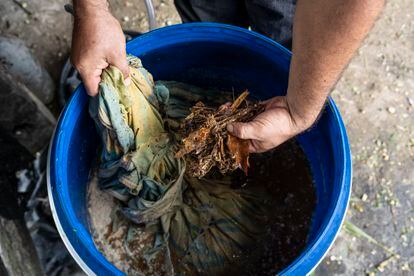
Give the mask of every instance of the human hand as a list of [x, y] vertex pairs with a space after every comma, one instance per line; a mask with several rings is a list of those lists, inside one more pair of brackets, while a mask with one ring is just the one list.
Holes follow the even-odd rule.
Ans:
[[107, 6], [94, 6], [89, 7], [85, 6], [79, 7], [75, 10], [75, 18], [72, 42], [72, 46], [71, 61], [80, 74], [87, 92], [91, 96], [95, 96], [98, 92], [98, 87], [103, 69], [111, 65], [115, 66], [123, 73], [125, 84], [129, 85], [130, 81], [129, 74], [129, 68], [126, 59], [125, 38], [119, 22], [110, 14]]
[[297, 116], [289, 106], [287, 97], [275, 97], [263, 103], [265, 106], [265, 111], [250, 122], [246, 123], [232, 123], [227, 126], [227, 130], [233, 135], [242, 139], [250, 139], [249, 151], [258, 153], [267, 151], [279, 145], [310, 127], [314, 120], [304, 120]]

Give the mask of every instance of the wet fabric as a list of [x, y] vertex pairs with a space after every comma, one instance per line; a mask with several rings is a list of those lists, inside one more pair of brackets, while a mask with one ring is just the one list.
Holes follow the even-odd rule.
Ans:
[[129, 56], [132, 85], [125, 87], [122, 74], [116, 67], [110, 67], [103, 72], [98, 95], [90, 100], [89, 112], [94, 120], [102, 142], [98, 171], [99, 187], [123, 202], [122, 212], [131, 222], [129, 239], [133, 238], [134, 228], [143, 228], [154, 236], [152, 248], [143, 252], [148, 262], [162, 252], [166, 257], [163, 262], [173, 263], [174, 273], [209, 274], [221, 274], [229, 271], [230, 265], [239, 261], [248, 252], [260, 249], [260, 242], [266, 234], [267, 214], [270, 209], [269, 196], [264, 187], [259, 186], [246, 189], [233, 189], [234, 178], [213, 173], [209, 176], [201, 179], [194, 178], [187, 176], [185, 160], [174, 157], [178, 147], [179, 136], [178, 131], [180, 121], [189, 113], [189, 108], [199, 100], [216, 106], [227, 101], [223, 94], [176, 82], [154, 82], [150, 73], [145, 70], [137, 57]]

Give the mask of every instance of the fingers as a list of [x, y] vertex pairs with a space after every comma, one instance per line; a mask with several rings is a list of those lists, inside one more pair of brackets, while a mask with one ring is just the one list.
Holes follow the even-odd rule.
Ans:
[[97, 68], [91, 69], [85, 69], [79, 65], [78, 70], [80, 74], [84, 84], [86, 90], [88, 95], [93, 96], [97, 96], [99, 84], [101, 80], [101, 75], [104, 69], [110, 64], [118, 68], [122, 73], [124, 77], [124, 83], [128, 86], [131, 82], [129, 75], [129, 68], [127, 63], [126, 58], [118, 58], [111, 62], [102, 62], [99, 64], [97, 64]]
[[259, 153], [267, 151], [275, 146], [268, 142], [260, 138], [263, 134], [262, 128], [254, 123], [257, 123], [253, 121], [248, 123], [235, 123], [227, 125], [227, 130], [233, 135], [237, 137], [242, 139], [246, 139], [250, 140], [249, 147], [249, 152], [254, 153]]
[[101, 69], [97, 69], [88, 73], [80, 73], [86, 90], [87, 94], [91, 96], [96, 96], [98, 92], [98, 88], [101, 78], [102, 71]]
[[126, 55], [124, 50], [124, 54], [120, 54], [116, 56], [110, 58], [106, 61], [102, 58], [92, 60], [100, 60], [95, 62], [89, 60], [88, 62], [84, 61], [84, 63], [89, 64], [94, 64], [94, 68], [88, 68], [77, 63], [74, 64], [80, 74], [84, 84], [86, 90], [88, 95], [93, 96], [97, 95], [102, 72], [106, 68], [110, 65], [117, 67], [122, 73], [124, 77], [124, 83], [128, 86], [131, 82], [129, 75], [129, 67], [126, 59]]
[[304, 130], [299, 128], [292, 122], [292, 118], [286, 101], [286, 97], [275, 97], [263, 103], [266, 107], [265, 111], [257, 116], [251, 121], [247, 123], [238, 123], [240, 122], [229, 124], [227, 127], [228, 132], [239, 138], [250, 140], [249, 151], [258, 153], [266, 151], [276, 147]]
[[108, 60], [110, 64], [118, 68], [122, 73], [124, 78], [124, 82], [127, 86], [131, 83], [129, 66], [128, 65], [126, 58], [126, 56], [125, 49], [121, 54], [115, 57]]
[[252, 121], [248, 123], [232, 123], [227, 125], [227, 130], [233, 135], [241, 139], [258, 139], [257, 135], [261, 127], [257, 125], [258, 123], [254, 121]]

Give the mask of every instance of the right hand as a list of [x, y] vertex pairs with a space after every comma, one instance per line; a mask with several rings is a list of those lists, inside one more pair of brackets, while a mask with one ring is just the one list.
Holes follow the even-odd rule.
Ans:
[[[265, 111], [254, 118], [252, 121], [243, 123], [241, 122], [237, 122], [227, 125], [227, 130], [233, 135], [241, 139], [246, 139], [250, 140], [250, 144], [249, 151], [257, 153], [265, 152], [276, 147], [291, 138], [309, 128], [317, 117], [307, 117], [305, 121], [292, 109], [287, 96], [277, 96], [264, 102], [265, 106]], [[319, 110], [313, 113], [318, 115]]]
[[77, 9], [75, 17], [72, 41], [72, 45], [71, 62], [80, 74], [87, 92], [91, 96], [95, 96], [98, 92], [98, 86], [100, 82], [102, 71], [110, 65], [117, 67], [123, 73], [125, 85], [129, 85], [130, 81], [129, 74], [129, 68], [126, 59], [125, 38], [120, 24], [112, 15], [106, 7], [96, 7]]

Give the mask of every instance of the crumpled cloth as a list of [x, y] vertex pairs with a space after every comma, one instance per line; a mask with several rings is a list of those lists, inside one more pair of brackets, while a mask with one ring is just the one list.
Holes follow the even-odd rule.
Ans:
[[124, 203], [122, 212], [132, 223], [129, 228], [143, 227], [155, 237], [152, 248], [143, 253], [148, 261], [163, 250], [166, 261], [173, 265], [174, 273], [207, 274], [222, 274], [237, 270], [237, 264], [247, 254], [259, 249], [260, 241], [266, 236], [267, 214], [271, 209], [269, 195], [263, 187], [255, 186], [244, 189], [233, 189], [231, 176], [214, 175], [200, 179], [187, 176], [185, 160], [175, 158], [180, 138], [178, 133], [179, 123], [189, 114], [189, 110], [198, 100], [216, 106], [227, 101], [222, 94], [178, 82], [166, 81], [154, 82], [152, 75], [143, 67], [141, 61], [133, 56], [128, 56], [132, 83], [128, 87], [124, 86], [122, 73], [116, 67], [109, 67], [103, 72], [98, 95], [90, 100], [89, 112], [95, 123], [102, 142], [98, 168], [99, 187]]

